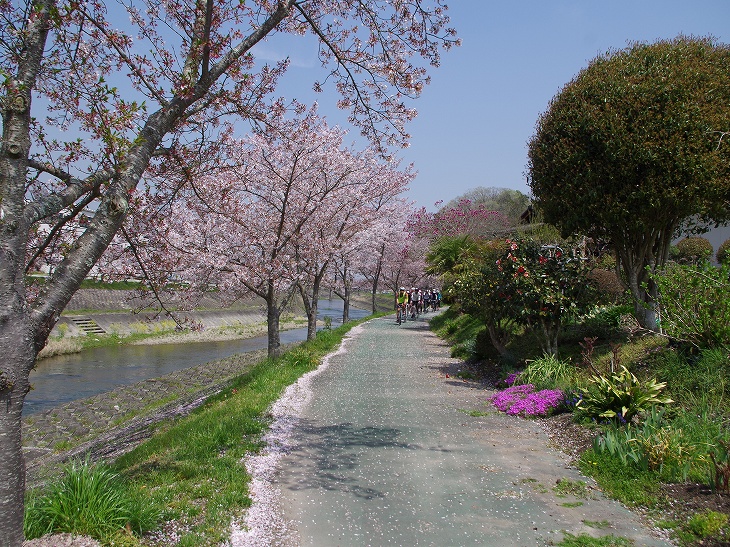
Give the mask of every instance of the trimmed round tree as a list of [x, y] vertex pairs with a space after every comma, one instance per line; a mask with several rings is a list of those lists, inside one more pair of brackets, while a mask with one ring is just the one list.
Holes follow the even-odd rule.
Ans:
[[579, 232], [612, 242], [625, 280], [635, 300], [636, 316], [642, 326], [656, 331], [656, 288], [649, 275], [666, 262], [673, 233], [689, 217], [697, 222], [725, 220], [729, 214], [727, 205], [730, 194], [730, 103], [730, 48], [709, 38], [680, 37], [651, 44], [640, 43], [597, 57], [553, 98], [547, 111], [540, 117], [529, 145], [528, 167], [531, 190], [547, 222], [557, 224], [565, 235]]
[[716, 255], [716, 259], [720, 264], [724, 264], [730, 260], [730, 239], [727, 239], [719, 246]]
[[702, 260], [709, 260], [713, 253], [713, 247], [709, 240], [705, 238], [697, 236], [687, 237], [679, 241], [676, 245], [680, 261], [686, 263], [696, 263]]

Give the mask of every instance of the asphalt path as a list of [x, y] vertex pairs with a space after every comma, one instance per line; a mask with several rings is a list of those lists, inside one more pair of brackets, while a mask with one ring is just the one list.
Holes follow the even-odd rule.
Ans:
[[[272, 410], [275, 420], [267, 451], [251, 464], [253, 505], [247, 521], [233, 529], [233, 547], [256, 545], [308, 546], [519, 546], [556, 545], [568, 534], [598, 537], [612, 535], [632, 540], [636, 546], [670, 545], [642, 524], [638, 516], [603, 495], [593, 482], [569, 464], [565, 456], [549, 445], [549, 439], [536, 422], [499, 414], [487, 403], [492, 391], [459, 376], [461, 362], [449, 356], [449, 347], [429, 331], [426, 316], [399, 326], [391, 316], [370, 321], [354, 329], [339, 352], [329, 357], [325, 365], [288, 390], [278, 407]], [[576, 486], [574, 493], [566, 495], [554, 487], [559, 482]]]

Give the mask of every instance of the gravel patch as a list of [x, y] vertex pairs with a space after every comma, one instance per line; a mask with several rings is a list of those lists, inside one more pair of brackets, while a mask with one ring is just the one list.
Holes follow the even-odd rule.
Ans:
[[97, 541], [91, 538], [84, 536], [76, 536], [69, 534], [54, 534], [41, 537], [36, 539], [24, 541], [23, 547], [101, 547], [101, 544]]

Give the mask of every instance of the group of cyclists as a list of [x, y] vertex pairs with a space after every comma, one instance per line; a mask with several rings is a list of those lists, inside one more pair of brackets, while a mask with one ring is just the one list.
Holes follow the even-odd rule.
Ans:
[[400, 324], [409, 318], [416, 319], [422, 313], [426, 313], [429, 309], [435, 311], [439, 309], [441, 305], [442, 295], [438, 289], [421, 289], [414, 287], [408, 290], [401, 286], [396, 297], [396, 307], [397, 323]]

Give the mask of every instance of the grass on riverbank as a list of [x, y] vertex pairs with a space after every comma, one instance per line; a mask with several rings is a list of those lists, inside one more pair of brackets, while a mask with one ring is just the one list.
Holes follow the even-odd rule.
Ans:
[[[350, 329], [367, 318], [332, 330], [321, 330], [315, 340], [303, 343], [276, 359], [266, 359], [253, 366], [250, 372], [238, 378], [225, 389], [187, 417], [159, 424], [157, 433], [150, 439], [114, 463], [112, 468], [133, 492], [145, 494], [147, 506], [158, 509], [162, 518], [158, 531], [142, 539], [123, 529], [110, 533], [107, 529], [91, 533], [104, 544], [117, 547], [177, 545], [181, 547], [216, 545], [224, 542], [230, 532], [231, 519], [249, 506], [248, 487], [249, 478], [242, 461], [246, 454], [262, 449], [262, 437], [268, 426], [267, 410], [287, 386], [295, 382], [303, 374], [316, 368], [325, 356], [336, 348]], [[47, 528], [35, 522], [38, 516], [30, 512], [26, 515], [27, 523], [26, 530]], [[55, 532], [75, 531], [56, 529]]]
[[[88, 334], [68, 337], [63, 329], [59, 335], [50, 337], [46, 346], [39, 355], [39, 359], [60, 355], [76, 353], [89, 349], [115, 346], [123, 344], [180, 343], [219, 341], [241, 338], [250, 338], [267, 335], [267, 322], [243, 323], [196, 331], [187, 328], [179, 329], [173, 320], [164, 320], [150, 323], [139, 321], [128, 325], [124, 333], [119, 327], [106, 334]], [[279, 328], [283, 331], [302, 327], [307, 325], [306, 317], [284, 317]]]

